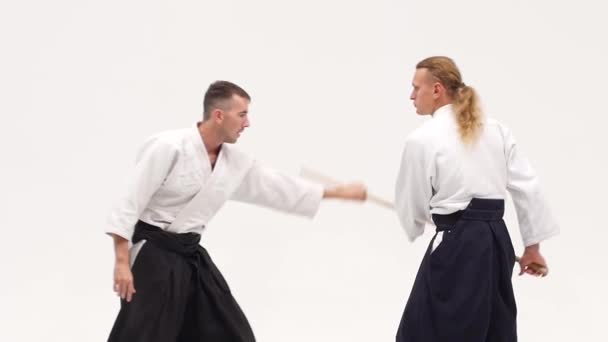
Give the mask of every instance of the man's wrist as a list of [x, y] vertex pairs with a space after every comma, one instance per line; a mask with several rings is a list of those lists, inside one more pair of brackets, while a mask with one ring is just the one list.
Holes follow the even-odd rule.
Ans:
[[539, 252], [540, 246], [541, 245], [537, 243], [526, 247], [525, 246], [525, 251], [528, 252]]

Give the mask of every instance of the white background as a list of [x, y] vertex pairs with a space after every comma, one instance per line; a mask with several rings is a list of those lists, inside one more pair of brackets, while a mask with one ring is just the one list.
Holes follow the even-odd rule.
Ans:
[[[243, 86], [252, 96], [251, 125], [239, 142], [240, 147], [267, 163], [294, 175], [306, 164], [345, 181], [360, 180], [381, 196], [391, 199], [404, 137], [426, 119], [416, 116], [408, 95], [415, 62], [437, 53], [453, 57], [461, 69], [465, 82], [479, 90], [487, 114], [509, 125], [541, 177], [543, 187], [562, 229], [562, 234], [541, 247], [552, 269], [549, 278], [515, 277], [520, 341], [606, 341], [607, 298], [605, 198], [606, 190], [606, 82], [608, 78], [605, 34], [608, 30], [601, 2], [585, 1], [395, 1], [179, 1], [3, 1], [0, 7], [0, 156], [2, 160], [0, 183], [1, 238], [0, 341], [105, 341], [120, 304], [112, 291], [113, 252], [111, 240], [102, 233], [108, 212], [118, 198], [140, 142], [157, 131], [189, 126], [200, 119], [203, 93], [210, 82], [223, 78]], [[432, 232], [410, 245], [392, 212], [370, 204], [325, 202], [313, 221], [239, 203], [229, 203], [211, 223], [203, 239], [249, 318], [259, 341], [392, 341], [422, 255]], [[507, 219], [518, 253], [522, 250], [513, 207], [509, 204]]]

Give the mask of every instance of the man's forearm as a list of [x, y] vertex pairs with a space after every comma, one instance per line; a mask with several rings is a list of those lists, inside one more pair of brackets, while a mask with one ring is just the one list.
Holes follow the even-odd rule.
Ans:
[[114, 240], [114, 244], [116, 263], [129, 263], [129, 257], [128, 240], [125, 239], [115, 234], [112, 234], [113, 240]]
[[337, 187], [333, 187], [331, 188], [325, 188], [323, 194], [323, 198], [327, 199], [334, 198], [338, 198], [339, 196], [339, 189], [335, 188]]
[[343, 184], [325, 188], [323, 194], [323, 198], [327, 199], [331, 198], [335, 198], [349, 200], [357, 200], [362, 201], [366, 199], [367, 195], [367, 191], [363, 185], [359, 184], [352, 183], [350, 184]]

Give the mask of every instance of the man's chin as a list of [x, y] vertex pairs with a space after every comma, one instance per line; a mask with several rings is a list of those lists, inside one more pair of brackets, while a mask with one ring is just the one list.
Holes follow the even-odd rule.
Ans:
[[416, 110], [416, 114], [420, 116], [423, 116], [432, 114], [432, 113], [425, 111], [421, 110], [417, 108]]
[[238, 137], [234, 137], [236, 138], [232, 138], [226, 139], [225, 143], [232, 144], [236, 143], [238, 141]]

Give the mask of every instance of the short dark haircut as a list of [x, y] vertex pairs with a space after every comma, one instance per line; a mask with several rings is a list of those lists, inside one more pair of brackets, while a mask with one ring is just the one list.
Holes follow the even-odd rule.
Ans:
[[214, 109], [218, 108], [219, 103], [223, 101], [229, 100], [235, 95], [236, 95], [251, 101], [249, 94], [239, 86], [233, 83], [226, 81], [215, 81], [210, 85], [205, 94], [203, 106], [203, 119], [204, 121], [208, 119]]

